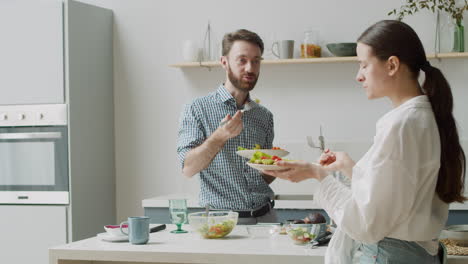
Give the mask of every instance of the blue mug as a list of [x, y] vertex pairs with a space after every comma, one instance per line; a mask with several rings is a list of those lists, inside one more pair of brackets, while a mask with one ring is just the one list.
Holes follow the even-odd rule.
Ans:
[[[149, 228], [150, 218], [146, 216], [142, 216], [138, 217], [128, 217], [128, 221], [125, 221], [120, 224], [120, 228], [121, 232], [129, 236], [129, 242], [132, 244], [138, 245], [145, 244], [149, 241], [149, 236], [150, 230]], [[125, 232], [121, 227], [126, 224], [128, 224], [128, 233]]]

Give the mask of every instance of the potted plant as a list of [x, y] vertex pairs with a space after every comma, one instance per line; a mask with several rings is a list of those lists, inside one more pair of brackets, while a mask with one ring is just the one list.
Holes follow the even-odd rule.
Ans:
[[433, 12], [439, 11], [448, 13], [455, 22], [454, 39], [453, 51], [458, 52], [464, 52], [464, 26], [462, 25], [463, 17], [463, 12], [468, 9], [468, 4], [467, 0], [463, 0], [464, 3], [460, 6], [457, 6], [456, 0], [407, 0], [407, 3], [401, 6], [399, 10], [394, 9], [387, 14], [390, 15], [396, 15], [398, 20], [402, 20], [406, 15], [411, 15], [421, 10], [426, 9]]

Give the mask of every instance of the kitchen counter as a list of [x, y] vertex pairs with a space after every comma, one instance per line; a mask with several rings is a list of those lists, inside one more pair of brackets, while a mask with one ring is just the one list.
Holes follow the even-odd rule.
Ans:
[[[275, 209], [323, 209], [313, 199], [313, 195], [295, 194], [275, 194]], [[187, 204], [189, 208], [202, 208], [198, 202], [198, 196], [194, 194], [168, 194], [166, 195], [157, 196], [150, 198], [142, 200], [142, 207], [147, 208], [147, 207], [166, 208], [168, 207], [168, 199], [174, 199], [187, 198]], [[451, 203], [450, 206], [450, 210], [468, 210], [468, 203], [463, 204], [457, 203]]]
[[[252, 238], [248, 236], [245, 226], [236, 226], [232, 233], [223, 239], [203, 239], [197, 233], [193, 232], [189, 225], [184, 225], [182, 228], [191, 232], [184, 234], [173, 234], [168, 231], [175, 229], [175, 225], [169, 225], [166, 230], [150, 234], [150, 241], [145, 245], [132, 245], [127, 242], [106, 242], [94, 237], [55, 247], [49, 248], [49, 264], [98, 264], [109, 264], [117, 261], [122, 264], [157, 263], [207, 263], [228, 264], [241, 263], [246, 264], [269, 263], [319, 264], [324, 262], [325, 246], [313, 249], [308, 246], [296, 245], [285, 235], [278, 235], [272, 238]], [[448, 264], [460, 264], [468, 262], [468, 257], [449, 256]]]
[[[277, 222], [283, 222], [289, 219], [301, 219], [312, 213], [322, 213], [328, 221], [328, 216], [313, 199], [313, 195], [283, 194], [277, 194], [275, 197], [275, 210], [277, 217]], [[171, 223], [169, 218], [168, 209], [168, 199], [175, 199], [186, 198], [189, 213], [205, 210], [198, 204], [198, 197], [193, 194], [170, 194], [155, 197], [143, 200], [142, 203], [145, 215], [151, 218], [151, 223]]]
[[[289, 219], [301, 219], [312, 213], [322, 213], [327, 219], [329, 222], [328, 216], [325, 211], [321, 208], [313, 198], [313, 195], [289, 194], [275, 194], [275, 210], [278, 218], [278, 222], [283, 222]], [[142, 206], [144, 209], [145, 214], [151, 218], [151, 223], [170, 223], [168, 211], [168, 200], [178, 198], [186, 198], [189, 210], [190, 213], [205, 210], [198, 204], [198, 196], [195, 194], [168, 194], [149, 198], [142, 201]], [[468, 203], [463, 204], [457, 203], [451, 203], [450, 208], [449, 217], [446, 225], [450, 225], [467, 224], [468, 214]]]
[[[313, 199], [313, 195], [287, 194], [276, 194], [275, 197], [275, 208], [278, 209], [322, 209]], [[145, 208], [150, 207], [161, 208], [168, 208], [168, 199], [179, 199], [183, 198], [187, 199], [187, 206], [190, 208], [202, 208], [199, 204], [198, 200], [198, 196], [193, 194], [168, 194], [154, 197], [146, 199], [142, 201], [142, 206]]]
[[[236, 226], [232, 233], [223, 239], [202, 239], [198, 233], [192, 232], [184, 234], [173, 234], [168, 231], [175, 229], [175, 225], [169, 225], [166, 230], [150, 234], [150, 241], [145, 245], [132, 245], [127, 242], [105, 242], [95, 237], [55, 247], [49, 249], [50, 264], [103, 263], [109, 263], [113, 261], [137, 263], [209, 263], [228, 264], [241, 263], [245, 264], [270, 263], [291, 263], [300, 264], [323, 263], [325, 248], [312, 249], [307, 246], [295, 245], [287, 235], [278, 235], [272, 239], [266, 238], [253, 238], [249, 237], [245, 226]], [[192, 231], [189, 225], [184, 225], [183, 229]]]

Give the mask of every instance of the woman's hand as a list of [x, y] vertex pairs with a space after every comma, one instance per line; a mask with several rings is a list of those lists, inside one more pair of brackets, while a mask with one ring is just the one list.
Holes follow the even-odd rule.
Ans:
[[351, 158], [346, 152], [333, 152], [328, 149], [324, 151], [324, 152], [319, 159], [319, 164], [323, 166], [326, 171], [340, 171], [345, 175], [350, 178], [352, 177], [352, 168], [354, 167], [355, 163]]
[[314, 178], [320, 181], [324, 179], [328, 174], [327, 170], [322, 169], [324, 168], [318, 164], [310, 163], [303, 161], [278, 161], [276, 165], [284, 168], [286, 170], [279, 170], [271, 171], [273, 170], [264, 171], [264, 173], [275, 177], [291, 181], [292, 182], [299, 182], [310, 178]]

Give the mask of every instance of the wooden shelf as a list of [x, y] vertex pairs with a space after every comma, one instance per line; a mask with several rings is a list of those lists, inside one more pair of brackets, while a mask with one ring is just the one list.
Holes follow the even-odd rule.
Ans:
[[[279, 59], [263, 60], [261, 65], [278, 64], [300, 64], [323, 63], [350, 62], [356, 62], [358, 58], [354, 56], [352, 57], [330, 57], [312, 58], [304, 59], [300, 58], [290, 59]], [[171, 67], [181, 68], [206, 67], [220, 67], [220, 61], [206, 61], [202, 62], [187, 62], [168, 65]], [[464, 52], [462, 53], [445, 53], [433, 54], [428, 54], [427, 57], [428, 59], [445, 58], [468, 58], [468, 52]]]

